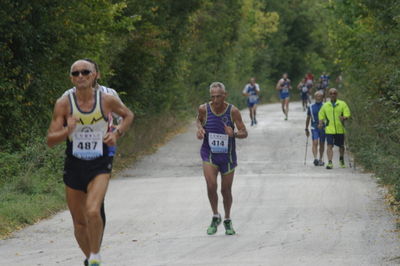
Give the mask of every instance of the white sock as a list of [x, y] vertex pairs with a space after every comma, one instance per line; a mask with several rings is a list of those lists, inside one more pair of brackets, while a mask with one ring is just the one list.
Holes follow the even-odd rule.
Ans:
[[101, 258], [100, 253], [91, 253], [89, 259], [89, 261], [94, 260], [101, 261]]
[[230, 218], [225, 218], [225, 221], [230, 221], [232, 219]]
[[214, 214], [213, 217], [214, 218], [220, 218], [221, 216], [219, 213], [218, 214]]

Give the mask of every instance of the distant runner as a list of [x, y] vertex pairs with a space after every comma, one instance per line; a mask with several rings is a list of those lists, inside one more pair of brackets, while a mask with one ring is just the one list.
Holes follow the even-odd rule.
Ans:
[[301, 80], [297, 87], [299, 89], [301, 96], [302, 101], [303, 111], [306, 111], [308, 105], [309, 97], [309, 92], [310, 90], [307, 85], [306, 80], [307, 79], [302, 79], [304, 80]]
[[339, 156], [340, 165], [343, 169], [345, 167], [344, 156], [344, 147], [345, 129], [342, 123], [350, 117], [350, 110], [345, 102], [337, 99], [338, 91], [334, 88], [330, 88], [329, 93], [330, 101], [326, 102], [322, 107], [319, 113], [319, 128], [322, 129], [325, 123], [326, 127], [325, 130], [327, 142], [327, 151], [328, 163], [326, 167], [328, 169], [333, 169], [332, 157], [333, 159], [333, 145], [338, 146], [340, 151], [340, 158]]
[[322, 87], [325, 91], [329, 86], [329, 82], [330, 78], [329, 75], [327, 75], [324, 71], [320, 77], [321, 88]]
[[[311, 121], [311, 126], [312, 146], [312, 150], [314, 157], [314, 162], [313, 162], [315, 166], [323, 166], [324, 164], [323, 157], [324, 153], [325, 139], [325, 127], [318, 128], [319, 123], [319, 119], [318, 115], [321, 108], [323, 104], [323, 94], [319, 91], [314, 94], [315, 99], [315, 103], [312, 104], [308, 107], [307, 114], [305, 132], [307, 137], [311, 136], [310, 135], [309, 126]], [[319, 160], [318, 157], [318, 145], [319, 147]]]
[[[70, 78], [77, 91], [64, 96], [57, 100], [47, 137], [47, 145], [51, 147], [66, 140], [66, 156], [64, 168], [64, 182], [66, 186], [66, 199], [72, 217], [75, 233], [75, 237], [81, 249], [86, 256], [85, 265], [96, 266], [101, 265], [100, 248], [103, 235], [105, 221], [100, 210], [107, 190], [112, 168], [112, 158], [109, 154], [108, 147], [115, 146], [117, 139], [123, 135], [133, 121], [133, 113], [115, 97], [94, 89], [93, 86], [96, 79], [96, 71], [94, 65], [86, 60], [78, 60], [71, 66]], [[110, 131], [108, 114], [115, 113], [122, 117], [122, 121], [115, 131]]]
[[313, 90], [314, 84], [314, 75], [310, 72], [308, 72], [305, 77], [306, 81], [306, 85], [308, 89], [308, 103], [311, 104], [311, 95]]
[[283, 76], [278, 82], [275, 89], [279, 91], [279, 95], [281, 102], [282, 106], [282, 110], [285, 116], [285, 120], [288, 120], [289, 104], [289, 100], [290, 96], [289, 92], [292, 88], [290, 79], [288, 79], [288, 74], [284, 72]]
[[[208, 235], [216, 234], [218, 225], [222, 222], [221, 216], [218, 211], [218, 196], [217, 192], [218, 184], [217, 179], [219, 171], [221, 174], [221, 191], [223, 198], [223, 202], [225, 213], [224, 227], [226, 235], [231, 235], [235, 234], [232, 224], [230, 213], [232, 204], [232, 186], [235, 168], [237, 164], [235, 141], [236, 138], [247, 138], [247, 132], [239, 110], [231, 104], [225, 102], [226, 93], [224, 84], [219, 82], [215, 82], [210, 85], [210, 90], [211, 102], [200, 105], [198, 112], [197, 124], [197, 138], [203, 141], [200, 153], [203, 161], [203, 170], [207, 185], [208, 196], [213, 214], [211, 223], [207, 230]], [[235, 124], [238, 130], [235, 133]]]
[[243, 95], [247, 97], [247, 105], [249, 109], [249, 111], [251, 122], [251, 126], [255, 125], [257, 124], [256, 113], [257, 106], [259, 99], [259, 95], [260, 89], [259, 84], [257, 84], [255, 79], [253, 76], [250, 80], [250, 83], [246, 84], [246, 85], [243, 90]]

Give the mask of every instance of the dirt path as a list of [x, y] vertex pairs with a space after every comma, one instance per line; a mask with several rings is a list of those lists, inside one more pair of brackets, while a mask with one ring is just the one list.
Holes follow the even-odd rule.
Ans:
[[[284, 121], [278, 104], [260, 106], [258, 110], [258, 125], [249, 129], [249, 139], [238, 141], [239, 165], [236, 172], [234, 187], [233, 224], [238, 234], [234, 236], [225, 236], [221, 226], [215, 236], [206, 236], [206, 229], [212, 217], [203, 180], [199, 152], [200, 142], [196, 140], [194, 127], [174, 138], [156, 153], [144, 158], [111, 182], [106, 201], [107, 223], [102, 252], [105, 265], [113, 266], [132, 265], [169, 265], [173, 266], [204, 265], [341, 265], [399, 265], [400, 243], [395, 227], [395, 219], [384, 204], [382, 190], [370, 175], [347, 169], [337, 169], [338, 162], [334, 161], [335, 168], [329, 171], [324, 168], [313, 166], [310, 148], [306, 167], [303, 163], [305, 143], [304, 128], [305, 114], [301, 111], [300, 103], [292, 103], [289, 121]], [[62, 212], [52, 218], [18, 232], [11, 239], [0, 241], [0, 265], [82, 265], [83, 257], [74, 240], [69, 212]], [[244, 111], [243, 115], [248, 126], [248, 113]]]

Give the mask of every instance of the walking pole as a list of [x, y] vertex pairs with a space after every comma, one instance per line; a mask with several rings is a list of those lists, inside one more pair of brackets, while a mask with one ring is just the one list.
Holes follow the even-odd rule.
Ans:
[[349, 163], [349, 167], [352, 168], [351, 158], [349, 148], [348, 143], [346, 139], [346, 136], [344, 139], [345, 151], [346, 151]]
[[[345, 151], [347, 154], [349, 165], [350, 168], [352, 168], [351, 158], [348, 144], [348, 141], [346, 140], [347, 138], [348, 137], [344, 136], [344, 141]], [[343, 120], [342, 122], [343, 126], [346, 131], [346, 129], [345, 124]], [[354, 168], [355, 170], [355, 166], [354, 164]], [[342, 115], [343, 117], [343, 112]]]
[[304, 165], [306, 165], [307, 152], [308, 146], [308, 142], [309, 138], [307, 135], [306, 142], [305, 154], [304, 161]]

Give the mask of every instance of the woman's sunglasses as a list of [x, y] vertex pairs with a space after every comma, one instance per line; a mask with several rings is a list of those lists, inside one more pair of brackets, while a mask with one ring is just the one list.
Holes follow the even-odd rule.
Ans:
[[71, 72], [71, 75], [75, 77], [78, 77], [80, 73], [82, 76], [86, 76], [88, 75], [93, 71], [87, 70], [82, 70], [80, 71], [75, 71]]

